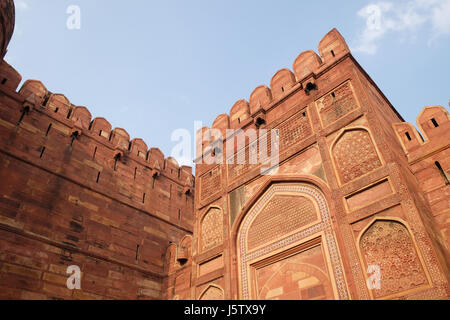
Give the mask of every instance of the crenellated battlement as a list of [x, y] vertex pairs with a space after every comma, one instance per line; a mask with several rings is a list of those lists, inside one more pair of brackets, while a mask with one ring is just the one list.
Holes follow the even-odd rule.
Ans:
[[188, 177], [192, 177], [192, 168], [187, 166], [179, 166], [178, 162], [172, 157], [165, 157], [163, 153], [157, 148], [148, 148], [146, 143], [142, 139], [136, 138], [130, 141], [130, 136], [126, 130], [122, 128], [114, 128], [113, 130], [111, 125], [105, 118], [99, 117], [92, 119], [92, 115], [86, 107], [73, 105], [64, 95], [50, 92], [40, 81], [34, 80], [27, 80], [22, 86], [18, 92], [24, 99], [24, 104], [42, 111], [45, 110], [48, 116], [71, 127], [70, 133], [78, 132], [79, 135], [84, 134], [90, 137], [95, 137], [105, 146], [114, 151], [114, 155], [126, 156], [158, 173], [165, 175], [184, 186]]
[[[203, 300], [248, 299], [327, 300], [338, 299], [449, 299], [450, 189], [450, 114], [441, 106], [426, 106], [417, 118], [417, 128], [403, 119], [351, 54], [346, 42], [335, 28], [319, 42], [318, 53], [308, 49], [297, 56], [291, 69], [279, 69], [270, 80], [270, 86], [260, 85], [253, 90], [248, 99], [236, 100], [229, 112], [218, 115], [210, 127], [203, 127], [197, 133], [196, 182], [191, 167], [179, 165], [177, 161], [138, 138], [132, 138], [124, 128], [115, 128], [103, 117], [94, 118], [88, 108], [73, 104], [66, 96], [52, 92], [40, 81], [28, 80], [19, 88], [23, 76], [2, 59], [13, 28], [13, 0], [4, 0], [0, 5], [0, 189], [0, 299], [198, 299]], [[80, 267], [82, 288], [69, 290], [67, 268]]]
[[[23, 76], [1, 58], [0, 61], [0, 172], [3, 183], [0, 192], [0, 240], [3, 250], [0, 259], [2, 265], [10, 264], [11, 268], [0, 272], [11, 280], [9, 285], [2, 281], [2, 291], [14, 290], [14, 297], [26, 299], [26, 295], [63, 299], [88, 299], [101, 297], [111, 299], [159, 299], [164, 296], [162, 288], [168, 272], [163, 261], [169, 243], [180, 243], [179, 260], [190, 255], [186, 250], [186, 235], [191, 235], [194, 223], [194, 180], [191, 167], [179, 165], [173, 157], [166, 157], [159, 148], [149, 148], [146, 142], [139, 138], [132, 139], [124, 128], [115, 128], [103, 117], [94, 118], [87, 107], [74, 105], [65, 95], [51, 92], [41, 81], [28, 80], [19, 88]], [[83, 274], [83, 289], [72, 292], [65, 287], [65, 282], [54, 282], [56, 274], [65, 269], [67, 264], [81, 266]], [[44, 263], [33, 264], [29, 272], [44, 274], [31, 288], [25, 287], [18, 290], [15, 268], [25, 270], [20, 261], [33, 261], [35, 252]], [[0, 35], [0, 46], [6, 45], [10, 37], [11, 21], [5, 20]], [[12, 1], [6, 1], [7, 6], [12, 6]], [[2, 58], [6, 48], [1, 47]]]
[[179, 165], [174, 158], [165, 156], [159, 148], [149, 148], [142, 138], [132, 138], [124, 128], [113, 128], [105, 118], [99, 117], [93, 119], [89, 110], [83, 106], [76, 106], [64, 95], [50, 92], [41, 81], [27, 80], [18, 91], [21, 75], [4, 61], [1, 68], [1, 76], [6, 79], [1, 88], [8, 100], [3, 102], [1, 108], [3, 138], [14, 137], [2, 141], [7, 152], [36, 164], [104, 194], [149, 212], [173, 224], [180, 224], [187, 230], [191, 229], [192, 219], [194, 180], [191, 167]]
[[258, 128], [262, 122], [266, 122], [265, 114], [276, 107], [287, 97], [300, 90], [304, 91], [303, 95], [308, 96], [312, 90], [316, 89], [315, 81], [320, 73], [324, 72], [328, 68], [351, 52], [350, 51], [343, 37], [336, 29], [332, 29], [320, 42], [318, 48], [320, 56], [312, 50], [308, 50], [300, 53], [293, 63], [292, 72], [290, 69], [284, 68], [276, 72], [270, 81], [270, 87], [263, 85], [256, 87], [250, 95], [248, 101], [244, 99], [238, 100], [231, 108], [229, 114], [220, 114], [213, 122], [211, 128], [205, 126], [197, 132], [197, 139], [203, 138], [203, 142], [201, 146], [201, 150], [197, 150], [197, 158], [212, 151], [210, 145], [214, 140], [214, 134], [211, 134], [211, 129], [217, 129], [221, 131], [224, 138], [227, 129], [239, 129]]
[[419, 129], [418, 131], [410, 122], [393, 123], [393, 127], [404, 151], [408, 158], [409, 162], [413, 162], [429, 154], [448, 147], [450, 139], [450, 115], [444, 107], [440, 106], [425, 106], [418, 116], [416, 121]]

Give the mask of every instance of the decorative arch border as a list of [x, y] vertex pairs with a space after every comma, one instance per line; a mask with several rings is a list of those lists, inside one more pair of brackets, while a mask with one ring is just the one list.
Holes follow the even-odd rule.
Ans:
[[[332, 142], [329, 148], [329, 153], [331, 157], [333, 169], [338, 180], [339, 186], [342, 186], [350, 183], [360, 179], [372, 173], [377, 170], [382, 168], [386, 166], [386, 162], [382, 156], [380, 151], [374, 140], [373, 135], [370, 128], [362, 126], [354, 126], [350, 127], [341, 129], [337, 135]], [[343, 183], [339, 174], [334, 155], [333, 150], [336, 144], [345, 133], [352, 131], [356, 131], [358, 130], [362, 130], [366, 131], [369, 135], [373, 146], [382, 165], [378, 168], [366, 173], [365, 174], [354, 179], [346, 183]]]
[[[408, 223], [404, 220], [400, 218], [391, 216], [379, 216], [371, 219], [361, 231], [360, 231], [356, 240], [356, 247], [360, 261], [360, 267], [367, 268], [365, 261], [364, 261], [360, 247], [360, 241], [362, 237], [370, 227], [374, 225], [378, 221], [392, 221], [397, 222], [401, 224], [406, 228], [414, 246], [414, 248], [418, 257], [427, 279], [427, 284], [419, 287], [400, 292], [387, 296], [375, 299], [373, 295], [372, 290], [367, 289], [372, 300], [384, 300], [402, 296], [409, 293], [420, 291], [428, 289], [432, 287], [432, 281], [421, 252], [411, 229]], [[366, 271], [363, 268], [363, 273], [366, 285], [368, 279]]]
[[[198, 234], [197, 249], [199, 253], [203, 253], [213, 249], [220, 246], [221, 245], [218, 245], [205, 251], [203, 250], [202, 249], [202, 240], [203, 242], [202, 235], [202, 226], [204, 219], [208, 213], [211, 209], [219, 209], [223, 220], [223, 209], [219, 206], [214, 204], [209, 206], [200, 214], [200, 219], [198, 219], [198, 230], [199, 230]], [[224, 222], [222, 222], [222, 226], [224, 226]], [[222, 237], [222, 245], [223, 243], [224, 237], [223, 239]]]
[[[308, 200], [312, 202], [313, 207], [317, 210], [316, 215], [314, 221], [305, 225], [300, 228], [305, 229], [312, 226], [318, 224], [322, 219], [320, 213], [320, 209], [317, 202], [315, 198], [310, 195], [305, 193], [301, 194], [289, 192], [277, 192], [272, 194], [266, 199], [265, 203], [261, 206], [260, 210], [257, 215], [254, 215], [248, 222], [248, 228], [247, 233], [251, 229], [254, 223], [258, 216], [269, 202], [273, 200], [274, 197], [278, 195], [285, 196], [298, 196], [303, 197]], [[248, 243], [246, 243], [246, 252], [250, 253], [267, 245], [267, 243], [260, 244], [251, 249], [248, 248]], [[284, 234], [286, 237], [290, 235], [295, 234], [298, 230]]]
[[222, 300], [226, 299], [225, 298], [224, 292], [223, 288], [216, 284], [209, 284], [207, 287], [202, 290], [198, 297], [198, 300], [201, 300], [204, 295], [210, 288], [214, 288], [219, 289], [222, 293]]
[[[248, 263], [271, 252], [285, 248], [287, 249], [291, 246], [308, 240], [312, 237], [322, 234], [330, 259], [331, 265], [330, 270], [334, 279], [339, 299], [348, 299], [350, 298], [344, 274], [343, 266], [340, 257], [338, 247], [332, 226], [332, 221], [326, 198], [319, 188], [307, 181], [316, 180], [310, 177], [304, 180], [297, 179], [289, 181], [291, 179], [271, 179], [261, 190], [243, 209], [233, 228], [233, 239], [236, 246], [237, 260], [237, 269], [239, 281], [238, 291], [241, 299], [248, 300], [250, 289]], [[301, 229], [295, 233], [274, 242], [269, 243], [251, 252], [247, 252], [245, 242], [248, 229], [255, 216], [259, 214], [260, 210], [273, 195], [278, 192], [286, 193], [284, 192], [303, 194], [307, 194], [315, 200], [319, 208], [319, 213], [321, 218], [319, 222], [311, 226]]]

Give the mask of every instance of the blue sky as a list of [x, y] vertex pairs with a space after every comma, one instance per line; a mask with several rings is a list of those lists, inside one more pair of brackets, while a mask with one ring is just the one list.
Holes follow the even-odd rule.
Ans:
[[[448, 107], [450, 96], [450, 0], [352, 1], [223, 1], [80, 0], [16, 0], [16, 28], [6, 59], [27, 79], [40, 79], [51, 92], [65, 94], [73, 104], [88, 107], [94, 117], [104, 117], [115, 127], [125, 128], [131, 136], [144, 139], [149, 147], [159, 147], [168, 157], [176, 143], [170, 140], [172, 132], [179, 128], [185, 128], [193, 132], [195, 120], [200, 120], [209, 127], [219, 113], [228, 113], [234, 102], [242, 98], [247, 99], [255, 87], [262, 84], [268, 85], [272, 76], [281, 68], [292, 67], [292, 63], [300, 52], [311, 49], [317, 51], [318, 42], [335, 26], [346, 39], [355, 57], [406, 120], [415, 124], [415, 118], [425, 105], [442, 105]], [[80, 29], [71, 30], [67, 28], [67, 8], [71, 5], [79, 6], [81, 12]]]

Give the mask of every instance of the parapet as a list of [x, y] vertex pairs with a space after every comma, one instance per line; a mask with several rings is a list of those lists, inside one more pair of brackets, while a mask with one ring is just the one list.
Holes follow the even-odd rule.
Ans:
[[236, 102], [233, 106], [230, 111], [230, 127], [234, 129], [237, 128], [241, 127], [241, 123], [245, 122], [246, 120], [250, 118], [250, 111], [249, 104], [245, 99], [241, 99]]
[[110, 133], [112, 129], [112, 127], [110, 123], [104, 118], [100, 117], [94, 119], [91, 123], [89, 130], [95, 134], [108, 140], [109, 140]]
[[[242, 128], [252, 122], [257, 123], [259, 117], [264, 118], [263, 115], [266, 111], [290, 94], [294, 88], [302, 88], [306, 91], [310, 90], [307, 86], [314, 83], [316, 75], [346, 55], [350, 53], [350, 50], [341, 34], [336, 29], [332, 29], [328, 34], [323, 37], [318, 46], [319, 55], [311, 49], [300, 53], [293, 63], [293, 71], [286, 68], [281, 69], [275, 73], [270, 82], [270, 88], [265, 85], [261, 85], [254, 89], [249, 98], [248, 102], [244, 99], [238, 100], [230, 110], [229, 115], [225, 114], [220, 115], [214, 120], [211, 129], [219, 129], [222, 133], [227, 129], [235, 129]], [[204, 139], [208, 135], [209, 127], [204, 127], [197, 132], [197, 138], [203, 136], [202, 149], [196, 152], [197, 157], [210, 151], [209, 144], [215, 139]]]
[[261, 85], [254, 89], [249, 98], [250, 112], [253, 116], [255, 114], [262, 108], [264, 108], [268, 106], [272, 101], [272, 95], [271, 91], [267, 86], [263, 85]]
[[419, 128], [423, 134], [426, 139], [432, 139], [446, 133], [450, 132], [450, 121], [449, 115], [446, 109], [441, 106], [426, 106], [421, 112], [418, 116], [416, 121]]
[[23, 96], [25, 99], [37, 105], [41, 104], [45, 104], [45, 97], [50, 94], [46, 87], [45, 87], [41, 81], [35, 80], [26, 80], [24, 84], [22, 86], [19, 91], [19, 94]]
[[22, 79], [22, 76], [11, 66], [5, 61], [4, 60], [1, 62], [0, 69], [0, 84], [2, 88], [6, 88], [7, 90], [16, 91], [16, 90], [20, 83]]
[[279, 99], [283, 97], [285, 92], [290, 90], [295, 84], [295, 78], [294, 74], [288, 69], [286, 68], [278, 71], [272, 78], [270, 83], [272, 96], [273, 99]]
[[[418, 116], [416, 121], [420, 132], [411, 124], [406, 122], [398, 123], [394, 123], [393, 127], [402, 146], [405, 153], [413, 158], [419, 153], [429, 152], [436, 148], [447, 144], [450, 140], [450, 116], [446, 109], [441, 106], [425, 106]], [[424, 150], [424, 148], [428, 148], [432, 148], [429, 150]]]
[[[17, 92], [29, 106], [41, 110], [46, 110], [51, 117], [68, 124], [71, 128], [71, 133], [84, 134], [97, 137], [102, 140], [104, 144], [115, 150], [115, 156], [132, 155], [137, 161], [141, 161], [158, 174], [165, 173], [168, 177], [179, 181], [180, 185], [185, 186], [187, 177], [192, 174], [192, 168], [185, 166], [180, 167], [177, 161], [171, 157], [165, 158], [164, 154], [157, 148], [148, 149], [147, 145], [141, 138], [136, 138], [130, 141], [130, 136], [126, 130], [121, 128], [112, 128], [111, 124], [104, 118], [100, 117], [93, 119], [89, 109], [83, 106], [76, 106], [71, 103], [68, 98], [61, 94], [56, 94], [49, 91], [41, 81], [33, 80], [27, 80]], [[8, 76], [8, 89], [16, 90], [21, 80], [21, 76], [14, 69], [4, 62], [2, 65], [2, 70], [9, 70], [9, 73], [2, 72], [2, 75]], [[222, 122], [216, 125], [224, 128], [229, 126], [228, 119], [228, 115], [224, 115]]]
[[334, 61], [335, 58], [343, 55], [350, 52], [349, 48], [346, 43], [345, 40], [339, 32], [334, 28], [321, 40], [318, 47], [320, 55], [324, 63], [328, 63]]

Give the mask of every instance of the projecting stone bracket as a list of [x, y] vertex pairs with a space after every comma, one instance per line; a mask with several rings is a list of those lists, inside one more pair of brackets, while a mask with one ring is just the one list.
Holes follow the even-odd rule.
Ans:
[[266, 115], [264, 110], [260, 110], [260, 111], [255, 114], [254, 113], [254, 118], [253, 120], [256, 127], [259, 128], [265, 125], [266, 123]]
[[302, 81], [301, 86], [304, 90], [306, 95], [310, 95], [311, 92], [318, 89], [314, 76], [312, 75], [313, 76], [309, 77]]
[[159, 175], [160, 177], [160, 170], [154, 169], [152, 169], [151, 173], [152, 177], [157, 178]]

